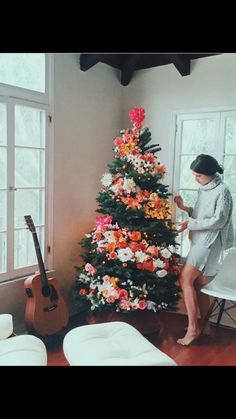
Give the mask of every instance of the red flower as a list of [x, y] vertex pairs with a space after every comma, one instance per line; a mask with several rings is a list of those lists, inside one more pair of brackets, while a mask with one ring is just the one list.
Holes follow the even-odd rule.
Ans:
[[140, 129], [141, 129], [142, 125], [142, 121], [144, 120], [145, 116], [145, 112], [144, 108], [140, 107], [141, 108], [136, 107], [132, 109], [131, 109], [129, 113], [129, 116], [132, 123], [135, 128]]
[[83, 287], [81, 290], [80, 288], [79, 294], [82, 295], [86, 295], [87, 293], [87, 292]]

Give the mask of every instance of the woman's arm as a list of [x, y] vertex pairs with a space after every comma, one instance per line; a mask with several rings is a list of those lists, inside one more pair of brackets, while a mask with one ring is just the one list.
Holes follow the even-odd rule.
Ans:
[[213, 216], [208, 218], [198, 218], [194, 219], [190, 217], [189, 218], [188, 226], [189, 230], [217, 230], [223, 228], [228, 218], [232, 213], [232, 198], [230, 193], [228, 189], [224, 189], [219, 196], [216, 205], [215, 212]]
[[183, 198], [179, 195], [178, 195], [174, 197], [174, 202], [177, 204], [178, 208], [188, 213], [189, 216], [191, 216], [193, 209], [192, 207], [188, 207], [184, 205]]

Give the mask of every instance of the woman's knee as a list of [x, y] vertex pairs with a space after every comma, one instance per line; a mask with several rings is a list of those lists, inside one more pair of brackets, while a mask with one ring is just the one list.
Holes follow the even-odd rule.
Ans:
[[186, 288], [187, 287], [193, 287], [194, 284], [196, 280], [201, 274], [196, 268], [190, 265], [186, 264], [181, 273], [179, 279], [179, 283], [182, 289]]

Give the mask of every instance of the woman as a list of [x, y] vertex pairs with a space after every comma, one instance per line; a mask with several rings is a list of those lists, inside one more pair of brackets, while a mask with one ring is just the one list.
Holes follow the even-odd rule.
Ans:
[[[215, 276], [217, 264], [221, 251], [233, 247], [234, 241], [233, 233], [232, 212], [233, 206], [231, 193], [228, 188], [223, 182], [218, 173], [223, 174], [223, 169], [215, 158], [209, 155], [201, 154], [191, 163], [190, 168], [196, 181], [200, 184], [198, 195], [194, 208], [185, 206], [181, 196], [176, 196], [174, 200], [179, 208], [186, 212], [189, 216], [187, 220], [181, 222], [178, 230], [179, 234], [188, 228], [191, 242], [191, 246], [179, 279], [183, 294], [188, 316], [188, 326], [187, 331], [184, 337], [176, 341], [180, 344], [188, 345], [198, 338], [201, 332], [209, 332], [210, 325], [208, 321], [207, 329], [201, 330], [201, 326], [208, 310], [210, 301], [208, 296], [200, 292], [200, 288]], [[198, 324], [198, 312], [200, 315], [200, 324]]]

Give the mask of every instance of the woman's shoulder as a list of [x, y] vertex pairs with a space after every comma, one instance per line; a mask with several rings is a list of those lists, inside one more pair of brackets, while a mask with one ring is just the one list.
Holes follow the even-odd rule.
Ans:
[[226, 194], [230, 194], [230, 190], [227, 184], [223, 182], [219, 185], [221, 186], [221, 191]]
[[219, 190], [218, 199], [219, 199], [223, 201], [225, 204], [227, 201], [230, 206], [232, 200], [232, 196], [229, 187], [223, 182], [218, 186], [220, 186], [218, 192]]

